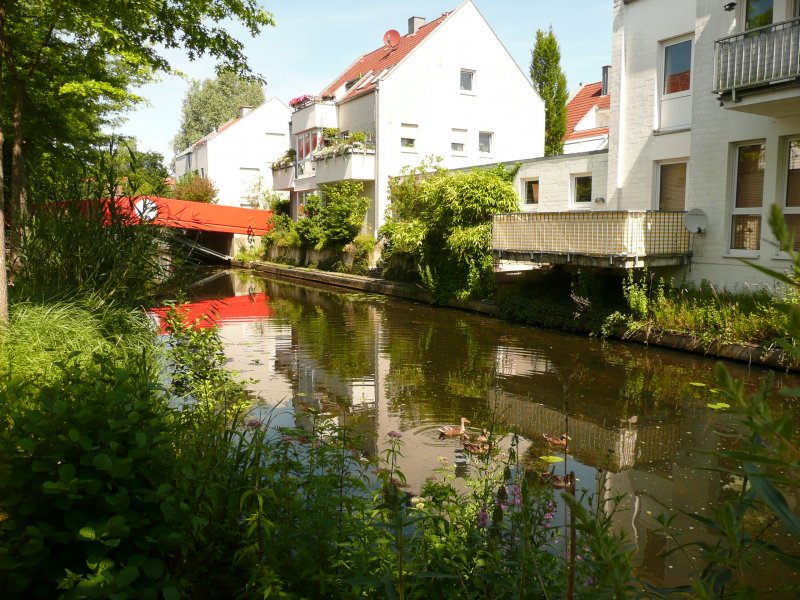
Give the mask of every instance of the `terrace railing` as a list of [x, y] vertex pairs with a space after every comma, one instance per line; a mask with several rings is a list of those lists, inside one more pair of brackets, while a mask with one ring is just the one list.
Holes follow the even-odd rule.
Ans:
[[515, 213], [494, 215], [492, 226], [492, 249], [496, 252], [525, 253], [545, 255], [578, 255], [594, 257], [687, 257], [690, 253], [690, 235], [683, 223], [683, 212], [652, 211], [591, 211], [593, 212]]
[[715, 63], [714, 92], [723, 93], [741, 88], [755, 87], [783, 81], [789, 81], [800, 76], [800, 19], [793, 20], [754, 29], [718, 40], [715, 44]]

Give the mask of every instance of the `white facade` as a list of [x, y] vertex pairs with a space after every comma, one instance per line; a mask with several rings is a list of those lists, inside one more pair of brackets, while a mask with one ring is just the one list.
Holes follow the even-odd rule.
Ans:
[[[296, 111], [292, 117], [292, 134], [295, 140], [311, 128], [336, 127], [341, 131], [364, 132], [374, 141], [374, 147], [361, 154], [315, 160], [307, 168], [298, 168], [295, 179], [287, 188], [296, 193], [319, 189], [321, 172], [325, 172], [329, 183], [337, 172], [341, 177], [365, 181], [365, 192], [373, 201], [367, 217], [367, 229], [373, 233], [382, 225], [388, 204], [388, 181], [406, 166], [416, 166], [429, 156], [441, 157], [445, 168], [460, 168], [511, 160], [521, 156], [542, 156], [544, 144], [544, 105], [529, 81], [471, 1], [467, 1], [445, 17], [440, 23], [395, 64], [335, 90], [335, 100], [319, 100]], [[348, 90], [358, 90], [362, 83], [368, 91], [359, 95], [346, 97]]]
[[191, 171], [210, 179], [217, 188], [220, 205], [251, 207], [254, 189], [269, 190], [273, 188], [271, 163], [283, 154], [289, 143], [289, 122], [291, 118], [291, 109], [278, 99], [272, 98], [260, 106], [249, 110], [245, 109], [237, 118], [223, 125], [174, 158], [177, 179]]
[[[608, 185], [609, 207], [620, 209], [659, 209], [662, 194], [675, 193], [668, 188], [685, 180], [685, 209], [701, 209], [709, 216], [706, 233], [694, 236], [692, 266], [686, 277], [696, 281], [704, 279], [729, 288], [770, 281], [737, 259], [746, 258], [779, 271], [789, 266], [786, 257], [777, 251], [766, 220], [773, 203], [783, 207], [791, 229], [800, 232], [800, 85], [797, 80], [783, 75], [797, 73], [800, 41], [800, 4], [795, 0], [740, 1], [728, 11], [720, 0], [673, 0], [669, 3], [652, 0], [614, 0], [614, 19], [611, 132]], [[764, 73], [785, 63], [789, 71], [764, 78]], [[715, 66], [734, 83], [720, 86]], [[769, 56], [769, 62], [759, 63], [759, 56]], [[690, 67], [688, 78], [679, 63]], [[692, 50], [687, 62], [686, 49]]]

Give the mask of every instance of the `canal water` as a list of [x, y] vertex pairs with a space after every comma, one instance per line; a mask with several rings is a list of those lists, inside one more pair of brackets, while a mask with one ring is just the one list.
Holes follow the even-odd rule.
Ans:
[[[737, 439], [734, 419], [707, 406], [720, 400], [715, 391], [714, 360], [676, 352], [519, 326], [469, 313], [374, 295], [348, 293], [261, 277], [241, 271], [214, 272], [193, 288], [191, 299], [198, 311], [214, 313], [231, 365], [261, 400], [256, 413], [278, 425], [309, 427], [309, 418], [300, 408], [321, 411], [330, 419], [356, 427], [367, 441], [364, 451], [373, 456], [385, 448], [388, 431], [403, 432], [402, 468], [413, 492], [446, 459], [463, 476], [474, 466], [457, 438], [439, 439], [437, 427], [469, 418], [472, 431], [493, 427], [519, 433], [523, 459], [534, 468], [540, 456], [559, 454], [543, 437], [568, 433], [570, 439], [565, 461], [556, 465], [557, 472], [575, 471], [580, 489], [625, 494], [614, 521], [631, 542], [637, 573], [658, 586], [684, 584], [691, 560], [679, 551], [663, 557], [669, 545], [655, 518], [666, 510], [678, 515], [674, 524], [685, 539], [710, 539], [700, 524], [684, 513], [709, 514], [724, 496], [740, 492], [741, 480], [714, 470], [728, 467], [710, 452], [730, 447]], [[731, 363], [730, 372], [755, 389], [767, 371]], [[779, 374], [778, 385], [800, 388], [800, 377]], [[797, 498], [788, 498], [796, 511]]]

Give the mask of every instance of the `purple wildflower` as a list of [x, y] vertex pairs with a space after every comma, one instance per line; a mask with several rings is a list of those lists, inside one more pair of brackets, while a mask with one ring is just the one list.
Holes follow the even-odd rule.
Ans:
[[402, 437], [402, 435], [400, 432], [396, 431], [390, 431], [388, 434], [389, 437], [393, 439], [398, 439]]
[[594, 581], [592, 577], [587, 577], [584, 582], [584, 585], [589, 587], [594, 585]]
[[519, 506], [521, 503], [521, 490], [519, 484], [515, 484], [511, 486], [509, 498], [509, 504]]
[[543, 517], [545, 521], [549, 521], [547, 522], [554, 520], [554, 516], [553, 513], [549, 512], [547, 513], [545, 513], [544, 517]]
[[478, 527], [483, 529], [487, 527], [489, 523], [489, 515], [485, 508], [482, 508], [478, 516]]

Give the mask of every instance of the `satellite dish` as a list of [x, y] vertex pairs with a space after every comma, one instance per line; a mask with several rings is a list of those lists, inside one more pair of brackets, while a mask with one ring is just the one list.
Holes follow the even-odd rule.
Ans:
[[684, 214], [683, 220], [685, 228], [691, 233], [705, 233], [708, 226], [708, 216], [703, 210], [695, 208]]
[[134, 204], [134, 209], [135, 213], [140, 220], [144, 222], [148, 222], [154, 220], [158, 215], [158, 206], [150, 197], [144, 197], [137, 200]]
[[396, 30], [388, 30], [384, 35], [383, 39], [385, 46], [393, 50], [398, 46], [401, 37], [399, 32]]

